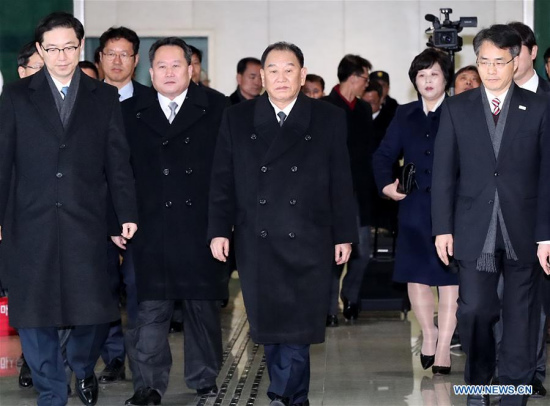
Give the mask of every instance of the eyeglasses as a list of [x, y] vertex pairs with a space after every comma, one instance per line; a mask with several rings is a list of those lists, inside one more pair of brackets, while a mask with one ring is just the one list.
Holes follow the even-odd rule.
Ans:
[[371, 81], [369, 80], [371, 79], [367, 76], [357, 75], [358, 77], [362, 78], [367, 82]]
[[37, 65], [33, 66], [27, 65], [20, 65], [24, 68], [28, 69], [39, 70], [43, 68], [43, 65]]
[[43, 50], [50, 56], [54, 57], [59, 56], [60, 52], [63, 52], [66, 56], [70, 56], [74, 55], [76, 51], [80, 46], [81, 45], [75, 46], [70, 46], [62, 48], [58, 48], [52, 47], [47, 49], [40, 45]]
[[121, 60], [121, 61], [126, 62], [130, 58], [135, 56], [135, 54], [129, 54], [125, 52], [120, 53], [112, 52], [108, 52], [106, 53], [102, 52], [106, 60], [110, 62], [115, 60], [114, 59], [118, 56]]
[[496, 62], [491, 62], [483, 60], [484, 61], [477, 61], [477, 66], [480, 67], [487, 69], [491, 66], [496, 68], [497, 69], [502, 69], [508, 64], [514, 60], [514, 58], [513, 58], [507, 62], [498, 61]]

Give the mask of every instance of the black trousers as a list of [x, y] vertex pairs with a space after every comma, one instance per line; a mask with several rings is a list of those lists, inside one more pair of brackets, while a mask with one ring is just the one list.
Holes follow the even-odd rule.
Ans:
[[[133, 377], [134, 390], [147, 387], [155, 389], [163, 396], [168, 386], [172, 358], [168, 339], [170, 323], [174, 307], [174, 300], [140, 301], [136, 325], [126, 331], [126, 349]], [[184, 376], [187, 386], [192, 389], [201, 389], [214, 386], [221, 366], [223, 351], [220, 318], [220, 302], [215, 300], [183, 300], [184, 342]]]
[[[515, 261], [507, 258], [499, 231], [495, 256], [498, 272], [477, 271], [475, 261], [459, 261], [459, 295], [457, 317], [462, 346], [467, 356], [465, 368], [465, 380], [467, 384], [481, 385], [490, 384], [496, 365], [496, 353], [494, 332], [493, 328], [501, 316], [501, 302], [497, 294], [497, 287], [500, 274], [503, 275], [504, 285], [502, 301], [502, 326], [503, 332], [498, 358], [498, 369], [500, 384], [511, 385], [530, 384], [534, 376], [537, 359], [537, 340], [541, 311], [538, 287], [542, 271], [534, 254], [533, 262]], [[523, 396], [502, 396], [501, 405], [524, 405], [528, 399]]]
[[[60, 336], [57, 327], [46, 327], [44, 328], [22, 328], [18, 330], [25, 359], [31, 370], [34, 386], [39, 394], [37, 402], [38, 406], [62, 406], [67, 404], [67, 387], [68, 383], [65, 368], [60, 342]], [[101, 346], [108, 332], [109, 324], [81, 326], [73, 327], [67, 337], [65, 349], [67, 362], [74, 372], [77, 379], [84, 379], [94, 374], [94, 367], [99, 356]]]
[[308, 398], [310, 379], [310, 345], [296, 344], [264, 344], [264, 351], [266, 359], [266, 364], [270, 379], [270, 384], [268, 388], [268, 396], [272, 399], [276, 396], [287, 398], [290, 405], [301, 403], [305, 402]]

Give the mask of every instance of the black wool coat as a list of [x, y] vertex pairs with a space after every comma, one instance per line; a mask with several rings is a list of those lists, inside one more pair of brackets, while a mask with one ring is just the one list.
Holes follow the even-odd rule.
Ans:
[[346, 114], [347, 124], [347, 142], [351, 164], [354, 190], [358, 204], [358, 208], [361, 226], [372, 225], [373, 221], [372, 217], [375, 198], [377, 194], [374, 179], [372, 167], [372, 155], [375, 149], [375, 133], [373, 125], [371, 106], [366, 102], [358, 98], [353, 111], [342, 98], [334, 88], [329, 95], [322, 99], [344, 110]]
[[324, 341], [326, 318], [335, 244], [357, 242], [356, 210], [353, 196], [349, 157], [346, 145], [346, 125], [344, 112], [325, 102], [310, 99], [300, 94], [284, 125], [280, 127], [267, 94], [256, 99], [241, 103], [228, 109], [222, 123], [212, 173], [208, 237], [230, 237], [234, 226], [234, 246], [241, 283], [252, 339], [259, 343], [292, 343], [297, 344], [318, 343]]
[[[129, 149], [125, 137], [116, 89], [81, 74], [78, 92], [67, 128], [63, 128], [47, 78], [43, 70], [32, 76], [5, 86], [0, 101], [0, 225], [7, 225], [2, 231], [2, 253], [5, 257], [10, 299], [10, 324], [20, 328], [99, 324], [113, 321], [119, 318], [118, 302], [112, 292], [105, 288], [110, 285], [107, 270], [107, 190], [111, 192], [114, 207], [120, 223], [137, 222], [137, 212], [132, 172], [129, 162]], [[9, 222], [5, 217], [12, 172], [14, 170], [13, 215]]]
[[122, 107], [127, 136], [131, 149], [131, 161], [135, 176], [140, 220], [140, 232], [132, 242], [139, 300], [190, 299], [223, 299], [226, 294], [228, 273], [226, 266], [213, 258], [207, 240], [208, 198], [212, 162], [222, 114], [227, 104], [227, 98], [218, 92], [190, 82], [187, 97], [171, 125], [160, 107], [156, 91], [144, 92], [123, 102]]

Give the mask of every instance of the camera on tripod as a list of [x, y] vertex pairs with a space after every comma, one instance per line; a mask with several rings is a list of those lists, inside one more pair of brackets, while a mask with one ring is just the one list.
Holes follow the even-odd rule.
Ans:
[[450, 21], [449, 16], [452, 12], [452, 8], [441, 8], [440, 12], [444, 17], [444, 21], [441, 23], [439, 18], [431, 14], [426, 14], [425, 19], [433, 24], [433, 27], [427, 28], [426, 33], [431, 34], [428, 41], [427, 45], [433, 47], [442, 49], [448, 51], [459, 52], [462, 48], [463, 42], [462, 38], [458, 34], [464, 27], [477, 27], [477, 17], [460, 17], [459, 21]]

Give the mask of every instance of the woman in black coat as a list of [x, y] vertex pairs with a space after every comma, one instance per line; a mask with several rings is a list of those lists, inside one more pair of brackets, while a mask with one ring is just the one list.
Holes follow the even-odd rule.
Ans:
[[[456, 326], [456, 316], [458, 289], [458, 279], [438, 258], [434, 245], [431, 230], [431, 209], [430, 194], [434, 144], [439, 122], [441, 104], [445, 97], [445, 91], [450, 84], [452, 64], [447, 54], [430, 47], [414, 58], [409, 71], [409, 76], [419, 95], [419, 100], [399, 107], [383, 141], [373, 157], [374, 173], [379, 191], [389, 198], [399, 202], [399, 230], [395, 260], [394, 281], [407, 283], [411, 304], [422, 330], [423, 340], [421, 354], [421, 362], [424, 370], [432, 366], [433, 373], [450, 374], [450, 342]], [[418, 185], [408, 196], [397, 191], [399, 181], [393, 179], [392, 168], [402, 152], [406, 164], [411, 162], [416, 165], [416, 181]], [[434, 324], [435, 300], [431, 286], [437, 286], [439, 291], [438, 328]]]

